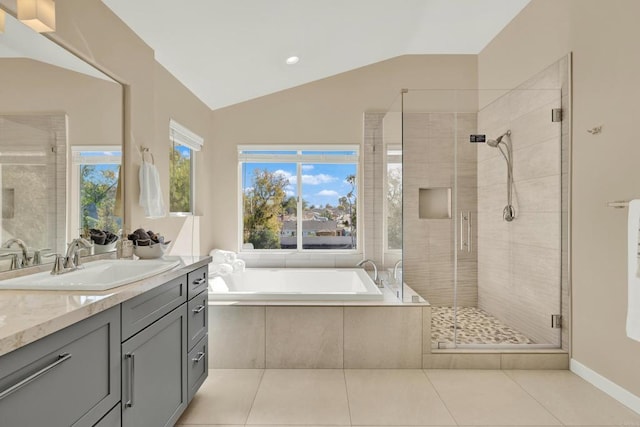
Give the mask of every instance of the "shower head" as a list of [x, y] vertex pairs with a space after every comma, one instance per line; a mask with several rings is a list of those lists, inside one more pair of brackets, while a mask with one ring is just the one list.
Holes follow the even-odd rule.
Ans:
[[495, 139], [490, 139], [486, 141], [487, 145], [494, 148], [498, 146], [502, 141], [502, 139], [506, 136], [510, 136], [512, 131], [508, 130], [507, 131]]

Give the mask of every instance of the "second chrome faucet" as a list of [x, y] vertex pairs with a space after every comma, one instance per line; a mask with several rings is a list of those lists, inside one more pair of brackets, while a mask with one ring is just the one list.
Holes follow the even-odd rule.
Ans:
[[381, 288], [385, 286], [384, 285], [380, 279], [378, 274], [378, 270], [376, 265], [375, 262], [369, 259], [364, 259], [355, 265], [358, 267], [362, 267], [364, 264], [369, 263], [373, 266], [374, 272], [374, 276], [373, 280], [377, 287]]
[[90, 242], [82, 238], [75, 238], [68, 246], [65, 256], [57, 255], [51, 274], [56, 275], [74, 271], [80, 268], [81, 264], [79, 251], [83, 249], [88, 249], [92, 246]]

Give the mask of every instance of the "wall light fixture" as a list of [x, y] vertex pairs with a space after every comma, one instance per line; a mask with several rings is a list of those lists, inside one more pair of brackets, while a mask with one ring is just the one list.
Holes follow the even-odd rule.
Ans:
[[55, 4], [54, 0], [17, 0], [17, 16], [20, 21], [34, 30], [40, 33], [47, 32], [51, 32], [55, 31]]

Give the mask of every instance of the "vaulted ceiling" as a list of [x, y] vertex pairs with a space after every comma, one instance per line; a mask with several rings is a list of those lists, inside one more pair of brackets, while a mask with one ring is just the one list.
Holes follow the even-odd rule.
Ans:
[[[180, 2], [173, 0], [102, 0], [154, 50], [157, 60], [212, 109], [224, 107], [405, 54], [478, 54], [530, 0], [189, 0]], [[286, 65], [285, 59], [295, 55], [301, 59], [296, 65]]]

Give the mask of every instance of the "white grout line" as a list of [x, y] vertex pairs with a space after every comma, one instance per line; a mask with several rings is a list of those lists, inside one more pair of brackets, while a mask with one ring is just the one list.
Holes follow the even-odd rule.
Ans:
[[252, 400], [251, 405], [248, 412], [247, 413], [243, 424], [246, 425], [253, 408], [257, 395], [262, 383], [266, 370], [267, 369], [262, 369], [261, 375]]
[[444, 399], [443, 399], [435, 385], [432, 383], [426, 371], [427, 370], [423, 368], [421, 370], [423, 374], [427, 381], [431, 386], [440, 400], [447, 411], [458, 427], [460, 425], [458, 421], [455, 417], [452, 412], [449, 408]]
[[353, 425], [351, 410], [350, 405], [348, 390], [348, 387], [346, 377], [346, 373], [345, 369], [342, 369], [345, 388], [345, 390], [347, 402], [349, 417], [349, 425]]
[[529, 393], [527, 389], [514, 378], [510, 375], [508, 370], [500, 370], [505, 376], [519, 387], [528, 395], [535, 401], [547, 412], [555, 419], [558, 421], [560, 425], [566, 425], [557, 417], [556, 417], [554, 413], [541, 402], [537, 399], [530, 393]]

